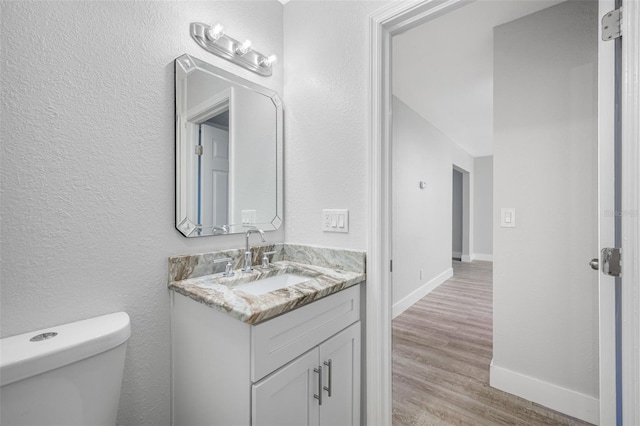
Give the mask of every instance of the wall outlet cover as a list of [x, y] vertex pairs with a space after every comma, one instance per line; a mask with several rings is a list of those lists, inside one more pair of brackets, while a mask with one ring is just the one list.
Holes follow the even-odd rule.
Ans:
[[322, 214], [322, 228], [323, 232], [327, 232], [348, 233], [349, 225], [349, 213], [348, 209], [323, 209]]

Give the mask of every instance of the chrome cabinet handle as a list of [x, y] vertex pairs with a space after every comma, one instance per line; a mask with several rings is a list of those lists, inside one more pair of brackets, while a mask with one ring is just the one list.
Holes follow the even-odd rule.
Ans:
[[324, 362], [324, 365], [328, 366], [328, 386], [324, 386], [326, 387], [322, 388], [328, 392], [328, 397], [332, 397], [332, 361], [330, 358], [329, 360]]
[[318, 394], [314, 394], [314, 398], [315, 398], [319, 400], [319, 404], [321, 407], [322, 403], [322, 388], [323, 390], [322, 381], [322, 366], [318, 366], [318, 368], [314, 368], [314, 372], [318, 373], [319, 379], [318, 384], [319, 382], [318, 390]]

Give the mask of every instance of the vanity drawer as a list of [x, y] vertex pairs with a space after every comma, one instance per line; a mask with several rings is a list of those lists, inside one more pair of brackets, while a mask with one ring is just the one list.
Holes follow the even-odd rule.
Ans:
[[360, 286], [356, 285], [265, 322], [251, 327], [251, 381], [256, 382], [283, 365], [337, 333], [351, 324], [359, 320], [360, 314]]

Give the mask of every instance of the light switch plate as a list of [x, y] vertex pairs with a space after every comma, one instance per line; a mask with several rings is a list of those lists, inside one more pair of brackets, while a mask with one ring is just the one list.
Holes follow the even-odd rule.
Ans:
[[501, 208], [500, 226], [504, 228], [516, 228], [516, 223], [515, 208]]
[[322, 228], [323, 232], [329, 232], [348, 233], [349, 225], [349, 213], [348, 209], [323, 209], [322, 214]]
[[255, 224], [257, 219], [257, 211], [255, 210], [241, 210], [241, 214], [242, 224], [244, 225], [251, 224]]

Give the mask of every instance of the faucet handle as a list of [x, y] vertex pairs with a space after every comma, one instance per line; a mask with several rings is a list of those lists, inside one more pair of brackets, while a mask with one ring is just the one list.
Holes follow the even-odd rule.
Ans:
[[263, 253], [261, 269], [269, 269], [270, 267], [269, 260], [268, 256], [276, 253], [276, 251], [268, 251], [270, 252], [265, 252]]
[[215, 258], [214, 263], [218, 263], [227, 262], [225, 266], [225, 271], [221, 274], [225, 277], [233, 276], [234, 274], [233, 270], [232, 269], [233, 266], [231, 262], [232, 258], [228, 257], [226, 258], [222, 258], [216, 259]]

